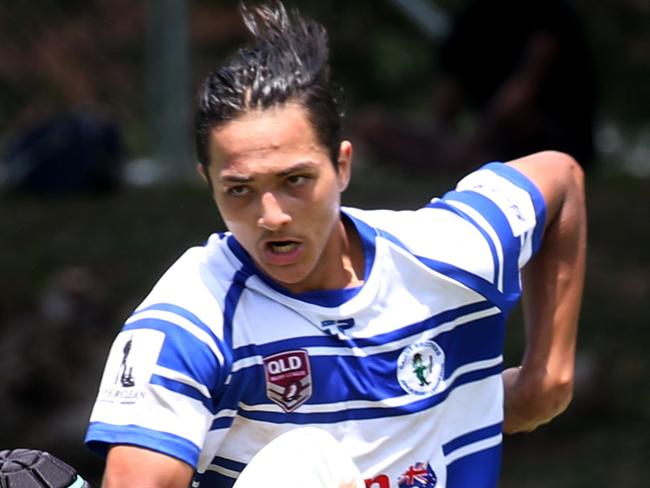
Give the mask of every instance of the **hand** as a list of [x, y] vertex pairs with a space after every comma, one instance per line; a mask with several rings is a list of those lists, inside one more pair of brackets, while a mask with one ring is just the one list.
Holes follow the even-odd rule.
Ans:
[[565, 410], [571, 399], [572, 386], [557, 382], [551, 382], [547, 376], [538, 374], [529, 374], [520, 367], [507, 368], [501, 373], [504, 386], [504, 422], [503, 431], [507, 434], [522, 432], [531, 432], [541, 425], [546, 424]]
[[522, 401], [520, 391], [518, 391], [517, 380], [521, 367], [512, 367], [502, 371], [502, 377], [504, 388], [504, 420], [503, 431], [508, 434], [519, 432], [529, 432], [535, 429], [536, 426], [529, 425], [526, 419], [526, 408]]

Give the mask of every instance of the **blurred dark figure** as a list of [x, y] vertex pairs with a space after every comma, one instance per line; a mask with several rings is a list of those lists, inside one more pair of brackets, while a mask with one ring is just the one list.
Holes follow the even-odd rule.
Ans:
[[78, 448], [86, 426], [87, 416], [97, 389], [96, 378], [102, 371], [105, 354], [106, 334], [112, 334], [110, 327], [106, 327], [106, 317], [110, 316], [109, 299], [98, 275], [88, 268], [63, 268], [52, 274], [42, 290], [32, 312], [6, 319], [0, 318], [0, 329], [2, 336], [0, 343], [0, 370], [2, 374], [0, 385], [0, 448], [34, 446], [48, 450], [54, 449], [78, 468], [88, 470], [86, 453]]
[[83, 192], [106, 192], [116, 189], [119, 185], [124, 158], [123, 147], [119, 131], [113, 124], [90, 112], [72, 112], [52, 115], [31, 125], [9, 138], [2, 158], [7, 167], [5, 185], [12, 191], [46, 195], [58, 195]]
[[589, 50], [576, 13], [568, 2], [561, 0], [470, 0], [455, 20], [448, 36], [441, 44], [439, 54], [440, 72], [435, 92], [433, 125], [427, 128], [415, 127], [374, 110], [365, 114], [355, 125], [358, 135], [385, 158], [410, 168], [426, 170], [444, 168], [466, 169], [489, 160], [509, 160], [544, 149], [560, 150], [572, 154], [586, 170], [594, 165], [593, 124], [595, 106], [594, 83]]

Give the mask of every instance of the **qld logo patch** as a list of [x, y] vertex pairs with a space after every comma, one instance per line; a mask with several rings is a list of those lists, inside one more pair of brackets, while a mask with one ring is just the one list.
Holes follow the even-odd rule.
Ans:
[[312, 380], [309, 359], [307, 352], [303, 350], [292, 350], [263, 358], [267, 397], [277, 404], [286, 412], [292, 412], [312, 396]]
[[433, 341], [420, 341], [405, 348], [399, 356], [397, 366], [397, 378], [402, 388], [409, 393], [420, 396], [430, 395], [438, 388], [444, 376], [444, 366], [445, 358], [444, 351]]

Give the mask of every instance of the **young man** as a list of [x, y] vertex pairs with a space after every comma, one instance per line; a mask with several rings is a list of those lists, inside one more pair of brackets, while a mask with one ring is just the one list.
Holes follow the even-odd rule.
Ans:
[[[571, 398], [577, 323], [584, 275], [586, 227], [582, 172], [572, 157], [556, 152], [542, 152], [508, 163], [491, 163], [464, 178], [454, 191], [416, 211], [364, 210], [340, 207], [340, 196], [351, 179], [352, 143], [341, 139], [338, 107], [329, 86], [327, 36], [323, 27], [296, 14], [289, 16], [279, 4], [242, 12], [257, 44], [240, 51], [204, 82], [196, 121], [199, 169], [230, 232], [212, 235], [205, 246], [190, 249], [170, 268], [128, 320], [111, 350], [86, 439], [91, 448], [107, 456], [104, 486], [173, 487], [192, 486], [229, 487], [262, 448], [298, 428], [325, 433], [358, 468], [368, 487], [494, 487], [498, 479], [502, 432], [531, 431], [564, 410]], [[505, 316], [523, 292], [527, 343], [521, 367], [501, 371]], [[277, 448], [272, 459], [286, 459], [273, 470], [292, 484], [291, 453]]]

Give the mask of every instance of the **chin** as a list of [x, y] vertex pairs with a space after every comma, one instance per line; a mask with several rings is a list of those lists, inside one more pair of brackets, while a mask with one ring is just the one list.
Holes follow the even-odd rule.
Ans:
[[284, 287], [295, 293], [303, 292], [301, 285], [307, 279], [308, 273], [297, 270], [270, 270], [266, 269], [265, 272], [272, 280]]

